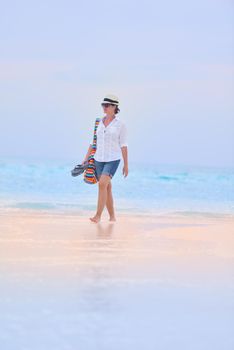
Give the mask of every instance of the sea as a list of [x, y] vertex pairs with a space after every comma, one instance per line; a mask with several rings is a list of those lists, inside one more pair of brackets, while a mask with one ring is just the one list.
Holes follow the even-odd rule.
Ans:
[[[157, 215], [168, 214], [195, 215], [215, 215], [219, 214], [234, 215], [234, 167], [210, 167], [176, 164], [153, 164], [129, 162], [129, 173], [127, 177], [123, 177], [123, 159], [120, 164], [112, 180], [112, 189], [116, 213], [149, 214]], [[46, 159], [12, 158], [1, 157], [0, 162], [0, 210], [13, 210], [29, 209], [35, 211], [44, 211], [85, 215], [89, 212], [95, 211], [97, 205], [98, 191], [98, 184], [85, 184], [83, 174], [76, 177], [71, 177], [71, 170], [79, 163], [74, 159]]]

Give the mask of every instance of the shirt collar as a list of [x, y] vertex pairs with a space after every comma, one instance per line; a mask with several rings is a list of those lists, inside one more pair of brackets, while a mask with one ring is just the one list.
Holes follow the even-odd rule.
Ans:
[[[119, 116], [118, 118], [117, 114], [113, 120], [114, 121], [115, 120], [119, 120]], [[103, 121], [104, 116], [101, 118]]]

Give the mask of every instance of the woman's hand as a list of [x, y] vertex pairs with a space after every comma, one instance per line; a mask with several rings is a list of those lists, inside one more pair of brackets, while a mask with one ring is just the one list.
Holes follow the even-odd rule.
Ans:
[[128, 165], [124, 165], [123, 169], [123, 173], [124, 177], [127, 177], [128, 173]]

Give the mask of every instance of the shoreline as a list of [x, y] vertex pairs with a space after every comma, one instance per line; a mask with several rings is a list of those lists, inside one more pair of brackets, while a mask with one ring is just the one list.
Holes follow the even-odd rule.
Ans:
[[[116, 210], [116, 216], [120, 217], [128, 217], [157, 218], [161, 217], [164, 218], [173, 218], [177, 217], [184, 218], [199, 218], [230, 219], [230, 220], [234, 219], [234, 213], [230, 212], [198, 211], [177, 210], [159, 211], [155, 210], [155, 212], [151, 211], [144, 210], [140, 211], [131, 211], [127, 210]], [[39, 209], [31, 208], [9, 207], [0, 207], [0, 216], [11, 214], [20, 215], [34, 215], [38, 216], [42, 215], [55, 216], [62, 216], [83, 217], [88, 216], [94, 214], [94, 210], [86, 210], [80, 209], [73, 210], [69, 209], [65, 210], [59, 209]], [[105, 207], [102, 216], [104, 217], [108, 217], [108, 213]]]

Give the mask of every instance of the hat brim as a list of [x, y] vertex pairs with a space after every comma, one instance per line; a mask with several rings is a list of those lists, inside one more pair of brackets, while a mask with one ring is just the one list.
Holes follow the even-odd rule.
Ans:
[[112, 102], [102, 101], [101, 104], [109, 104], [119, 106], [119, 104], [115, 102]]

